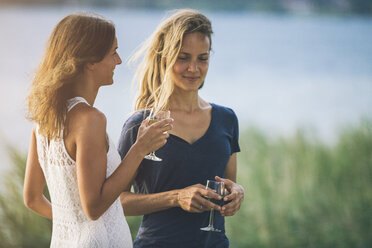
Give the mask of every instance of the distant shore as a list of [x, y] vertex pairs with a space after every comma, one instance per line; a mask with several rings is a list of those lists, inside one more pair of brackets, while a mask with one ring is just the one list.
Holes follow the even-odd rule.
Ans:
[[192, 8], [209, 11], [230, 11], [267, 12], [284, 13], [307, 14], [355, 15], [372, 16], [372, 1], [368, 0], [339, 0], [329, 1], [309, 0], [305, 1], [287, 0], [238, 0], [234, 1], [216, 0], [175, 0], [171, 1], [165, 0], [156, 0], [152, 1], [144, 0], [81, 0], [77, 1], [71, 0], [0, 0], [0, 8], [3, 6], [31, 6], [35, 5], [56, 6], [103, 7], [120, 7], [128, 9], [157, 9], [162, 10], [167, 9], [188, 8]]

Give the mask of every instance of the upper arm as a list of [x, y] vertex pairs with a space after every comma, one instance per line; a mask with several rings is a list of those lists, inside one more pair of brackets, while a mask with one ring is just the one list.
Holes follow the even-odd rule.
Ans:
[[[118, 147], [118, 151], [121, 157], [123, 160], [130, 149], [136, 141], [139, 127], [143, 118], [139, 117], [143, 115], [138, 113], [137, 113], [126, 121], [123, 126], [119, 140]], [[126, 187], [123, 191], [126, 192], [130, 192], [131, 190], [131, 186], [133, 182], [131, 184]], [[135, 178], [138, 173], [138, 170], [136, 170], [134, 178]]]
[[24, 200], [27, 206], [30, 201], [37, 197], [42, 196], [46, 181], [42, 170], [39, 161], [37, 151], [36, 130], [35, 126], [32, 131], [29, 149], [27, 159], [25, 175], [24, 184]]
[[240, 152], [239, 139], [239, 128], [238, 119], [236, 115], [232, 109], [228, 109], [231, 111], [230, 115], [227, 119], [231, 120], [231, 123], [228, 125], [231, 125], [231, 142], [230, 140], [231, 153], [226, 169], [224, 176], [224, 177], [233, 181], [236, 182], [237, 172], [237, 153]]
[[225, 178], [229, 179], [235, 182], [236, 182], [237, 172], [237, 154], [235, 151], [230, 157], [227, 165], [226, 168], [225, 172], [224, 177]]
[[77, 127], [74, 133], [76, 142], [76, 154], [77, 176], [79, 192], [83, 208], [87, 209], [87, 206], [91, 203], [97, 202], [97, 200], [100, 196], [101, 189], [104, 181], [106, 178], [107, 158], [106, 135], [106, 117], [96, 109], [89, 108], [81, 111], [75, 121], [75, 127]]

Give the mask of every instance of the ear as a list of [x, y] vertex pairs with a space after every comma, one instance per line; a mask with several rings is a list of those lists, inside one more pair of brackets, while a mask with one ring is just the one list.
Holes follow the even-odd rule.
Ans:
[[84, 67], [85, 67], [85, 70], [91, 71], [95, 69], [95, 67], [96, 63], [86, 63]]

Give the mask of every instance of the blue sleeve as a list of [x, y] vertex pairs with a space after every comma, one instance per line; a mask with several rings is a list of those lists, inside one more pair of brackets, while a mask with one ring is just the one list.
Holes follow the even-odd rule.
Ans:
[[233, 114], [233, 121], [232, 126], [233, 130], [232, 131], [231, 148], [231, 154], [238, 152], [240, 152], [239, 139], [239, 128], [238, 119], [236, 115], [233, 110], [231, 110]]
[[137, 112], [128, 119], [124, 124], [121, 133], [118, 146], [118, 151], [121, 157], [123, 160], [129, 150], [136, 141], [138, 130], [141, 123], [143, 119], [143, 117], [142, 113], [138, 112]]

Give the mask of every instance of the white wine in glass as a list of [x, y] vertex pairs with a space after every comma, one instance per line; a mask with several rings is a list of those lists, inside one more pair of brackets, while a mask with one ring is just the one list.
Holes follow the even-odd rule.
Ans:
[[[153, 108], [150, 111], [148, 123], [147, 125], [149, 126], [155, 123], [164, 119], [170, 118], [170, 111], [168, 110], [163, 110], [156, 112], [155, 112]], [[156, 156], [155, 151], [152, 152], [144, 157], [146, 159], [152, 160], [155, 161], [162, 161], [162, 159]]]

